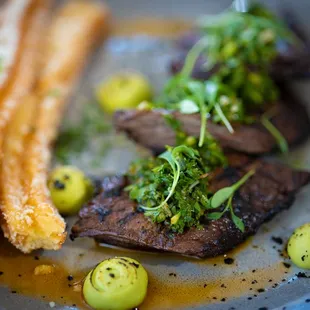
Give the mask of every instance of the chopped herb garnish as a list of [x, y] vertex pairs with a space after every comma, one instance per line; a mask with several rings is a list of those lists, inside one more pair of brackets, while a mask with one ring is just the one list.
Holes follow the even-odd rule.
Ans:
[[[85, 103], [83, 108], [81, 120], [75, 124], [67, 126], [60, 134], [56, 142], [55, 153], [56, 159], [63, 164], [69, 164], [71, 155], [77, 155], [88, 149], [91, 141], [92, 141], [96, 138], [102, 138], [102, 135], [108, 133], [111, 128], [111, 124], [106, 120], [102, 111], [96, 102]], [[106, 139], [98, 139], [100, 144], [98, 147], [98, 152], [93, 152], [93, 164], [99, 164], [110, 145], [109, 141]]]
[[[156, 158], [145, 159], [132, 163], [127, 175], [131, 184], [126, 189], [129, 193], [131, 199], [137, 201], [141, 210], [156, 223], [162, 223], [170, 227], [173, 232], [182, 233], [185, 228], [194, 226], [200, 228], [200, 220], [208, 214], [209, 210], [220, 208], [225, 201], [228, 200], [227, 204], [222, 212], [213, 212], [208, 215], [209, 219], [219, 219], [226, 211], [230, 211], [232, 220], [240, 230], [244, 231], [244, 225], [241, 219], [234, 214], [232, 203], [233, 194], [253, 175], [254, 171], [252, 170], [232, 186], [220, 190], [213, 195], [208, 190], [208, 183], [209, 171], [214, 170], [214, 166], [199, 153], [198, 150], [185, 145], [180, 145], [174, 148], [167, 146], [167, 151]], [[206, 149], [207, 142], [204, 146]]]
[[145, 211], [145, 215], [151, 218], [154, 222], [163, 223], [171, 227], [172, 231], [181, 233], [187, 227], [195, 226], [200, 227], [199, 219], [203, 216], [204, 212], [207, 208], [209, 201], [207, 193], [207, 178], [203, 176], [207, 173], [197, 150], [184, 145], [181, 145], [174, 148], [168, 148], [166, 152], [155, 158], [139, 161], [132, 164], [129, 170], [128, 176], [132, 184], [127, 187], [131, 199], [136, 200], [141, 208]]

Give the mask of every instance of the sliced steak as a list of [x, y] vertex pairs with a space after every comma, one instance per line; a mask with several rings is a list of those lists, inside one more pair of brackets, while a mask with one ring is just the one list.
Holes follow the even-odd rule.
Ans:
[[[162, 110], [145, 111], [131, 110], [120, 110], [115, 113], [114, 119], [114, 123], [117, 130], [124, 132], [134, 141], [152, 150], [157, 153], [163, 151], [166, 145], [175, 145], [175, 133], [167, 124], [163, 116], [168, 111]], [[230, 134], [224, 126], [209, 121], [207, 125], [207, 130], [218, 140], [222, 147], [250, 154], [259, 154], [268, 153], [277, 148], [277, 141], [261, 123], [259, 114], [255, 123], [250, 125], [233, 124], [234, 130], [234, 134]], [[309, 119], [306, 109], [294, 98], [289, 94], [283, 91], [283, 99], [274, 106], [274, 115], [271, 120], [275, 127], [279, 130], [290, 145], [296, 144], [308, 136], [310, 129]], [[201, 123], [199, 114], [184, 115], [178, 112], [171, 112], [174, 117], [181, 122], [183, 130], [190, 135], [199, 136]]]
[[[249, 169], [256, 165], [256, 173], [235, 195], [233, 201], [235, 212], [243, 221], [246, 227], [244, 234], [236, 228], [228, 215], [216, 221], [204, 220], [202, 229], [193, 228], [189, 229], [182, 234], [173, 234], [165, 226], [151, 222], [145, 215], [137, 210], [137, 204], [130, 200], [126, 192], [120, 190], [126, 182], [124, 178], [114, 179], [114, 185], [100, 194], [80, 211], [78, 222], [73, 226], [71, 235], [72, 239], [79, 237], [91, 237], [101, 242], [124, 247], [148, 250], [166, 251], [186, 255], [198, 257], [213, 257], [224, 253], [241, 243], [249, 236], [255, 234], [261, 225], [282, 210], [288, 208], [293, 202], [297, 191], [304, 185], [310, 181], [310, 173], [294, 171], [287, 167], [275, 164], [267, 163], [260, 160], [254, 161], [245, 156], [230, 157], [230, 167], [218, 173], [211, 182], [211, 190], [215, 191], [218, 189], [236, 182]], [[111, 187], [117, 189], [115, 195], [111, 195]]]

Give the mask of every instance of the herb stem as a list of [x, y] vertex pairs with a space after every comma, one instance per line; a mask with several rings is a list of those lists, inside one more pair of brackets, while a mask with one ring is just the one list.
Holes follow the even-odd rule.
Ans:
[[261, 118], [261, 122], [263, 125], [270, 133], [275, 139], [282, 153], [287, 153], [288, 151], [288, 144], [286, 140], [283, 136], [279, 131], [271, 122], [266, 116], [262, 116]]
[[234, 192], [238, 190], [250, 177], [254, 175], [255, 171], [253, 168], [252, 170], [251, 170], [244, 175], [240, 180], [233, 185], [232, 186], [232, 187], [234, 191]]
[[205, 139], [205, 135], [207, 123], [207, 118], [206, 113], [207, 115], [206, 106], [203, 100], [200, 100], [200, 109], [201, 121], [200, 134], [198, 146], [201, 147], [203, 146]]
[[199, 181], [198, 180], [196, 181], [190, 185], [189, 190], [189, 191], [193, 191], [192, 190], [195, 186], [199, 184]]
[[216, 111], [218, 115], [219, 116], [226, 127], [231, 134], [234, 133], [234, 130], [230, 123], [226, 117], [218, 103], [217, 102], [214, 106]]
[[206, 47], [207, 43], [206, 45], [207, 40], [204, 38], [202, 38], [194, 45], [188, 53], [186, 57], [184, 65], [180, 74], [184, 77], [190, 77], [191, 74], [198, 58], [203, 51]]

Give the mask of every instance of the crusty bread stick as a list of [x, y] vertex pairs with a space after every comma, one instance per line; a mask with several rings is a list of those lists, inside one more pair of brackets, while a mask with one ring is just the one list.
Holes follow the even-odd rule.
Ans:
[[41, 40], [47, 18], [48, 6], [49, 0], [16, 0], [9, 1], [7, 6], [3, 13], [0, 29], [0, 59], [1, 63], [0, 78], [0, 136], [4, 128], [10, 119], [13, 112], [19, 101], [16, 97], [22, 96], [32, 91], [37, 77], [38, 60], [40, 55], [39, 41]]
[[24, 41], [24, 37], [29, 28], [29, 23], [32, 19], [32, 12], [36, 6], [36, 0], [17, 0], [15, 1], [9, 1], [5, 4], [1, 13], [0, 40], [1, 44], [0, 49], [1, 69], [0, 74], [0, 91], [2, 94], [14, 74], [19, 62], [19, 57], [23, 50], [22, 43]]
[[[1, 220], [1, 226], [6, 236], [11, 240], [16, 238], [18, 229], [22, 226], [22, 221], [27, 221], [27, 217], [23, 218], [22, 205], [23, 193], [22, 189], [21, 160], [25, 153], [23, 147], [24, 137], [29, 128], [29, 122], [32, 121], [31, 116], [34, 112], [32, 102], [27, 98], [34, 89], [38, 74], [40, 50], [43, 33], [46, 25], [48, 12], [48, 1], [42, 0], [16, 0], [8, 2], [8, 8], [3, 12], [2, 20], [10, 24], [1, 24], [0, 29], [0, 38], [4, 38], [5, 31], [2, 28], [10, 29], [14, 38], [16, 45], [15, 52], [18, 57], [12, 58], [10, 61], [4, 60], [5, 65], [4, 68], [5, 75], [2, 75], [0, 90], [0, 176], [1, 202], [0, 206]], [[6, 42], [0, 49], [7, 49], [13, 53], [13, 45], [9, 44], [10, 40]], [[19, 7], [25, 9], [16, 16], [6, 16], [17, 12]], [[3, 57], [6, 59], [6, 52], [3, 51]], [[19, 218], [19, 224], [14, 220]]]
[[22, 164], [23, 168], [22, 174], [24, 197], [21, 218], [28, 218], [22, 221], [22, 229], [14, 230], [21, 223], [18, 217], [6, 235], [14, 245], [26, 253], [38, 248], [51, 249], [59, 249], [66, 238], [65, 223], [59, 215], [57, 210], [52, 204], [47, 186], [47, 179], [51, 153], [51, 145], [57, 134], [59, 124], [68, 98], [72, 91], [76, 81], [82, 70], [87, 56], [105, 28], [108, 13], [105, 8], [88, 1], [83, 2], [73, 1], [64, 6], [57, 14], [52, 23], [47, 42], [43, 70], [38, 82], [38, 87], [35, 94], [38, 100], [33, 133], [26, 138], [24, 150], [27, 155]]

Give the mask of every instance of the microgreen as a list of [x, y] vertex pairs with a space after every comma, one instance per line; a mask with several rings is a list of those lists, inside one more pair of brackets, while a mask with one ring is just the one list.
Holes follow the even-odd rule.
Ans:
[[210, 213], [208, 214], [208, 218], [212, 220], [217, 220], [221, 218], [229, 209], [230, 211], [232, 219], [237, 228], [238, 227], [241, 231], [244, 231], [244, 225], [242, 221], [239, 217], [234, 214], [232, 203], [232, 199], [235, 192], [255, 173], [255, 170], [250, 170], [249, 172], [242, 177], [239, 181], [232, 185], [233, 186], [223, 188], [217, 191], [212, 197], [210, 201], [209, 209], [216, 209], [220, 207], [227, 201], [227, 202], [226, 206], [222, 212], [216, 212]]
[[275, 139], [276, 140], [280, 150], [281, 150], [282, 153], [287, 153], [288, 151], [288, 144], [286, 140], [276, 127], [275, 127], [267, 117], [263, 115], [261, 119], [261, 122], [263, 125], [271, 134]]
[[204, 50], [205, 50], [208, 43], [208, 40], [204, 37], [198, 41], [189, 52], [186, 57], [184, 65], [181, 72], [181, 76], [186, 77], [190, 77], [192, 73], [194, 67], [198, 58]]
[[223, 203], [227, 200], [244, 184], [255, 172], [255, 170], [250, 170], [247, 174], [242, 177], [238, 182], [229, 187], [226, 187], [219, 190], [214, 194], [211, 200], [211, 207], [212, 209], [220, 207]]

